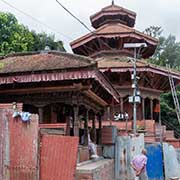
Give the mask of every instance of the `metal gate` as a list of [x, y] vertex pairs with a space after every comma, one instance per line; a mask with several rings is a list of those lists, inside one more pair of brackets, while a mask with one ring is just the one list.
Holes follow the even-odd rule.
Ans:
[[159, 144], [146, 144], [147, 154], [148, 159], [147, 166], [147, 172], [149, 180], [164, 180], [163, 171], [163, 153], [161, 144], [157, 143]]
[[74, 180], [75, 178], [76, 163], [77, 159], [78, 148], [78, 144], [79, 140], [78, 137], [70, 137], [66, 136], [54, 135], [42, 134], [41, 136], [41, 140], [40, 161], [40, 179], [43, 180]]

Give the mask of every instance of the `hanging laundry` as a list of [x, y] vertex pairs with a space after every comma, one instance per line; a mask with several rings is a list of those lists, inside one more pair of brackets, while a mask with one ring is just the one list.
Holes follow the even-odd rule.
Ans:
[[20, 114], [18, 111], [15, 111], [12, 116], [14, 118], [16, 118], [21, 115]]
[[30, 121], [31, 115], [31, 113], [27, 112], [21, 112], [20, 114], [22, 121], [26, 122], [29, 121]]
[[21, 117], [21, 119], [23, 122], [27, 122], [31, 120], [31, 113], [27, 112], [21, 112], [15, 111], [12, 116], [14, 118]]

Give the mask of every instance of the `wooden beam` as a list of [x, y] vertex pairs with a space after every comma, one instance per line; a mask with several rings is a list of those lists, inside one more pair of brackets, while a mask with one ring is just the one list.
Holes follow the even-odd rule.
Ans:
[[87, 86], [80, 86], [82, 87], [75, 85], [71, 86], [64, 86], [58, 87], [60, 86], [48, 87], [42, 87], [30, 88], [16, 89], [0, 90], [0, 94], [31, 94], [38, 93], [53, 92], [63, 92], [74, 91], [87, 90], [91, 87]]
[[161, 82], [164, 77], [162, 76], [157, 76], [156, 81], [154, 84], [154, 87], [157, 88], [158, 88], [159, 83]]
[[96, 102], [100, 104], [102, 107], [103, 105], [103, 107], [108, 105], [108, 103], [106, 102], [101, 98], [94, 93], [94, 92], [90, 90], [87, 90], [83, 92], [83, 93], [92, 99]]

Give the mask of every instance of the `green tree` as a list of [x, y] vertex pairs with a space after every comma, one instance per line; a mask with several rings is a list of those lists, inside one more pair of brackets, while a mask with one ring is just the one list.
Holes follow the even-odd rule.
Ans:
[[55, 41], [55, 36], [53, 35], [48, 35], [45, 33], [37, 33], [34, 31], [29, 31], [29, 29], [23, 25], [18, 23], [17, 19], [16, 18], [13, 14], [9, 13], [0, 12], [0, 55], [5, 55], [12, 52], [18, 52], [33, 51], [44, 50], [45, 46], [50, 46], [48, 47], [52, 50], [56, 50], [65, 51], [62, 41]]
[[162, 27], [158, 26], [151, 26], [147, 28], [144, 30], [144, 33], [155, 38], [159, 38], [161, 36], [162, 32], [163, 32]]
[[55, 41], [55, 36], [53, 35], [48, 35], [45, 33], [38, 33], [38, 34], [34, 31], [31, 32], [34, 38], [34, 45], [32, 50], [34, 51], [43, 50], [44, 50], [47, 45], [51, 50], [65, 51], [63, 44], [63, 42], [61, 41]]
[[18, 22], [14, 15], [13, 15], [10, 13], [6, 13], [0, 12], [0, 35], [1, 33], [0, 40], [0, 54], [3, 55], [4, 55], [11, 52], [15, 52], [28, 51], [32, 49], [34, 39], [32, 35], [26, 27], [22, 25], [18, 24]]
[[[175, 109], [173, 100], [171, 92], [167, 92], [169, 93], [163, 93], [161, 96], [161, 111], [162, 123], [166, 125], [168, 129], [176, 131], [175, 132], [176, 137], [180, 138], [180, 125], [178, 121]], [[177, 92], [178, 98], [180, 101], [180, 93], [179, 91]]]
[[169, 64], [172, 68], [180, 70], [180, 43], [178, 42], [176, 42], [176, 37], [170, 34], [167, 38], [161, 35], [163, 31], [162, 28], [157, 26], [151, 26], [147, 28], [146, 28], [144, 32], [146, 34], [158, 39], [159, 41], [158, 45], [154, 54], [152, 57], [149, 61], [152, 63], [162, 66], [166, 66], [167, 62]]

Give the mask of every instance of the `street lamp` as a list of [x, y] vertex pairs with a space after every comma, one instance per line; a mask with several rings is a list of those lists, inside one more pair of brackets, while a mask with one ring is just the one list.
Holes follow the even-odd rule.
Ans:
[[142, 48], [147, 47], [147, 44], [145, 43], [124, 43], [124, 48], [129, 48], [134, 49], [134, 53], [133, 68], [133, 74], [131, 76], [132, 81], [133, 95], [134, 96], [130, 97], [130, 101], [133, 102], [133, 131], [135, 135], [136, 133], [136, 127], [137, 115], [136, 115], [137, 113], [137, 109], [136, 104], [139, 103], [140, 103], [140, 92], [138, 90], [138, 86], [137, 81], [139, 78], [138, 76], [137, 78], [136, 66], [136, 62]]

